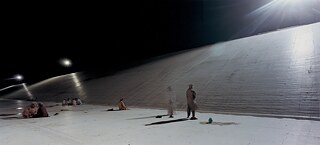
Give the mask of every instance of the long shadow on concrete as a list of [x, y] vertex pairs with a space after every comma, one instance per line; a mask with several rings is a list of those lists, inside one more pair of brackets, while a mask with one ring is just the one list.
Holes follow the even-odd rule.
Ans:
[[126, 120], [133, 120], [142, 119], [155, 118], [162, 118], [164, 116], [169, 116], [167, 114], [165, 115], [161, 115], [149, 116], [145, 117], [131, 118]]
[[144, 126], [157, 125], [164, 124], [178, 122], [190, 120], [186, 118], [182, 118], [180, 119], [171, 120], [163, 121], [155, 122], [148, 124], [147, 124]]

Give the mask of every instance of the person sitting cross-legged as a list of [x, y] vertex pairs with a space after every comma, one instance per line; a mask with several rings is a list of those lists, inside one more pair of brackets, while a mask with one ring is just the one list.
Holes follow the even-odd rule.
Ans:
[[49, 115], [46, 108], [43, 103], [38, 103], [38, 107], [39, 105], [37, 113], [32, 117], [34, 118], [45, 117], [49, 117]]

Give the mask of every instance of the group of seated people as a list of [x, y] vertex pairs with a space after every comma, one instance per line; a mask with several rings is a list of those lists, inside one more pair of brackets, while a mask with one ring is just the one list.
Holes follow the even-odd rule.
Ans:
[[43, 103], [37, 102], [32, 102], [31, 104], [26, 107], [25, 108], [23, 112], [22, 113], [23, 118], [34, 118], [45, 117], [49, 117], [49, 115], [46, 109], [46, 108]]
[[[25, 107], [23, 112], [22, 113], [23, 118], [34, 118], [45, 117], [49, 117], [49, 115], [46, 108], [43, 103], [39, 102], [32, 102], [31, 104]], [[67, 105], [78, 105], [82, 104], [82, 101], [78, 98], [73, 98], [71, 102], [71, 98], [66, 98], [68, 99], [63, 99], [62, 105], [64, 106]], [[122, 97], [117, 104], [119, 110], [127, 110], [127, 106], [125, 105], [124, 100]]]
[[68, 105], [81, 105], [82, 103], [81, 99], [79, 98], [72, 98], [74, 99], [69, 98], [65, 99], [67, 98], [63, 99], [62, 104], [63, 106]]
[[[32, 102], [31, 104], [25, 107], [23, 112], [22, 113], [23, 118], [34, 118], [45, 117], [49, 117], [49, 115], [46, 109], [46, 108], [43, 103], [39, 102]], [[71, 99], [69, 98], [65, 99], [64, 98], [62, 104], [63, 106], [68, 105], [78, 105], [82, 104], [82, 101], [78, 98], [73, 98], [71, 102]], [[124, 102], [123, 98], [121, 98], [117, 104], [117, 105], [119, 108], [119, 110], [127, 110], [127, 108]]]

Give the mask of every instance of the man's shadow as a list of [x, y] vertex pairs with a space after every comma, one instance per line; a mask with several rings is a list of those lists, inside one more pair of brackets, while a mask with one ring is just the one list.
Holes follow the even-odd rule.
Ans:
[[165, 116], [170, 116], [167, 114], [163, 114], [165, 115], [161, 115], [149, 116], [145, 117], [131, 118], [126, 120], [133, 120], [142, 119], [155, 118], [161, 118]]
[[181, 118], [179, 119], [170, 120], [162, 121], [154, 122], [149, 124], [145, 124], [145, 126], [158, 125], [170, 123], [178, 122], [190, 120], [187, 118]]

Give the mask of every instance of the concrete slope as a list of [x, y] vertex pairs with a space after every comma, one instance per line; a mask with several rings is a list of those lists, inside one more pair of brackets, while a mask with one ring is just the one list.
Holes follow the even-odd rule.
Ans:
[[[28, 87], [33, 96], [36, 96], [39, 100], [54, 101], [60, 101], [65, 97], [80, 97], [88, 103], [114, 105], [122, 96], [129, 106], [152, 107], [156, 107], [165, 108], [168, 103], [167, 86], [171, 85], [176, 95], [176, 106], [180, 109], [185, 109], [186, 105], [185, 91], [190, 83], [194, 84], [194, 89], [197, 93], [197, 101], [200, 110], [206, 111], [259, 114], [290, 115], [299, 116], [316, 117], [320, 117], [320, 23], [286, 29], [273, 32], [208, 46], [191, 50], [174, 55], [166, 56], [140, 66], [120, 72], [114, 75], [95, 79], [87, 79], [88, 76], [81, 73], [67, 75], [49, 79], [34, 85]], [[16, 98], [26, 94], [22, 89], [21, 91], [5, 96], [5, 98]]]

